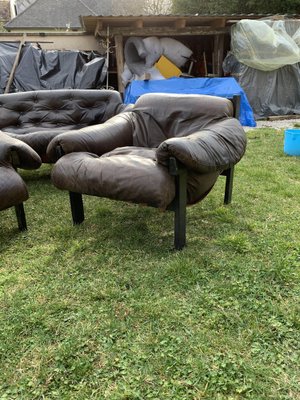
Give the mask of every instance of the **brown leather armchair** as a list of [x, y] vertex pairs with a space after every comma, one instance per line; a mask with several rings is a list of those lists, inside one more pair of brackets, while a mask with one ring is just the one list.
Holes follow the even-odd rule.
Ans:
[[74, 129], [79, 129], [86, 126], [102, 123], [126, 108], [119, 92], [111, 90], [62, 89], [55, 90], [44, 90], [4, 94], [0, 94], [0, 129], [12, 137], [19, 139], [26, 143], [36, 151], [41, 157], [43, 162], [48, 162], [46, 155], [46, 150], [47, 146], [54, 137], [60, 133]]
[[26, 185], [19, 174], [17, 172], [16, 168], [29, 169], [35, 169], [39, 168], [41, 164], [41, 160], [38, 154], [28, 145], [17, 139], [11, 138], [0, 131], [0, 211], [14, 206], [16, 212], [19, 230], [26, 230], [27, 228], [25, 213], [23, 204], [28, 198], [28, 191]]
[[56, 187], [70, 192], [71, 207], [74, 224], [81, 223], [84, 218], [82, 199], [81, 194], [85, 194], [150, 205], [162, 209], [175, 211], [175, 248], [180, 249], [186, 244], [186, 205], [191, 205], [203, 199], [211, 190], [220, 174], [226, 174], [225, 204], [231, 202], [233, 167], [243, 156], [246, 146], [245, 132], [237, 119], [233, 117], [234, 113], [233, 103], [227, 99], [211, 96], [197, 95], [147, 94], [140, 97], [131, 111], [115, 116], [103, 124], [59, 135], [49, 144], [47, 152], [50, 159], [54, 160], [57, 154], [65, 154], [56, 163], [52, 172], [52, 181]]

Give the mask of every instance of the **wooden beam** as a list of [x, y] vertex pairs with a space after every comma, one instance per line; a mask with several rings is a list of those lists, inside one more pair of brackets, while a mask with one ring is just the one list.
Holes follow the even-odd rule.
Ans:
[[19, 45], [19, 46], [10, 74], [5, 88], [4, 93], [9, 93], [10, 87], [13, 81], [14, 76], [16, 68], [17, 68], [21, 53], [23, 46], [25, 42], [26, 37], [26, 33], [24, 33]]
[[290, 115], [283, 115], [271, 116], [267, 117], [267, 120], [272, 121], [290, 119], [300, 119], [300, 115], [298, 114], [294, 114]]
[[124, 63], [123, 44], [123, 36], [119, 34], [114, 36], [115, 44], [115, 49], [116, 59], [117, 69], [118, 87], [118, 91], [121, 93], [125, 92], [124, 91], [124, 86], [122, 82], [121, 75], [124, 69]]
[[[110, 31], [112, 35], [135, 36], [171, 36], [194, 35], [209, 35], [230, 34], [230, 27], [219, 28], [203, 27], [196, 27], [188, 26], [179, 30], [173, 27], [144, 27], [143, 29], [139, 29], [132, 27], [111, 27]], [[106, 32], [104, 30], [99, 32], [99, 36], [105, 36]]]
[[186, 27], [186, 20], [185, 18], [181, 18], [177, 20], [176, 20], [174, 25], [176, 29], [181, 29]]
[[215, 19], [210, 23], [211, 27], [217, 28], [221, 28], [226, 26], [226, 18], [217, 18], [219, 19]]
[[133, 25], [134, 27], [139, 29], [143, 28], [144, 24], [144, 23], [143, 19], [139, 19], [135, 21]]
[[94, 35], [96, 38], [99, 34], [99, 31], [100, 33], [103, 29], [103, 22], [101, 20], [97, 20], [96, 28], [95, 29]]

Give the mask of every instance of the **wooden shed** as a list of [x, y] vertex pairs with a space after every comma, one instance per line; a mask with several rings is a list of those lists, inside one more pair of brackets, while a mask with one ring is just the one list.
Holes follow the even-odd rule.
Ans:
[[265, 15], [237, 15], [189, 15], [185, 16], [177, 15], [133, 16], [82, 16], [82, 24], [85, 31], [89, 34], [93, 34], [100, 43], [107, 47], [107, 54], [109, 54], [109, 68], [108, 72], [109, 80], [109, 84], [113, 86], [121, 92], [125, 91], [120, 77], [124, 67], [124, 55], [123, 50], [126, 39], [133, 36], [142, 37], [156, 36], [157, 37], [171, 37], [180, 41], [192, 50], [194, 59], [192, 72], [193, 76], [222, 76], [222, 63], [230, 47], [230, 32], [231, 26], [241, 19], [256, 19], [268, 16]]

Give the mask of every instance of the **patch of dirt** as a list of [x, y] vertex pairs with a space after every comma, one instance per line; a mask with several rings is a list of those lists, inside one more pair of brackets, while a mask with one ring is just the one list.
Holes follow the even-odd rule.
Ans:
[[[244, 127], [245, 131], [250, 130], [258, 128], [267, 128], [269, 127], [280, 130], [285, 129], [300, 128], [300, 118], [295, 118], [295, 119], [275, 120], [260, 120], [256, 121], [257, 125], [256, 127]], [[299, 125], [299, 126], [295, 127], [295, 124]]]

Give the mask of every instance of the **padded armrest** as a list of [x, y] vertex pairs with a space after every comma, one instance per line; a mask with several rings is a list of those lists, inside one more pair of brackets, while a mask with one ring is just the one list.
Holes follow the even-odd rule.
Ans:
[[42, 162], [38, 154], [28, 145], [17, 139], [9, 137], [9, 136], [2, 132], [0, 132], [0, 161], [6, 162], [10, 164], [15, 168], [30, 169], [36, 169], [40, 167]]
[[51, 162], [55, 162], [57, 159], [57, 147], [60, 147], [64, 154], [75, 152], [87, 152], [96, 154], [100, 156], [118, 147], [131, 146], [133, 141], [132, 136], [133, 128], [129, 113], [123, 113], [113, 117], [104, 123], [102, 124], [94, 125], [77, 130], [70, 131], [57, 135], [49, 144], [47, 150], [47, 156]]
[[202, 173], [206, 173], [218, 171], [220, 172], [235, 165], [242, 157], [246, 148], [246, 136], [244, 131], [238, 120], [231, 118], [213, 124], [202, 130], [194, 133], [186, 137], [182, 137], [172, 138], [165, 141], [157, 148], [156, 154], [158, 162], [164, 165], [168, 164], [169, 157], [173, 156], [179, 160], [187, 168], [196, 172]]

